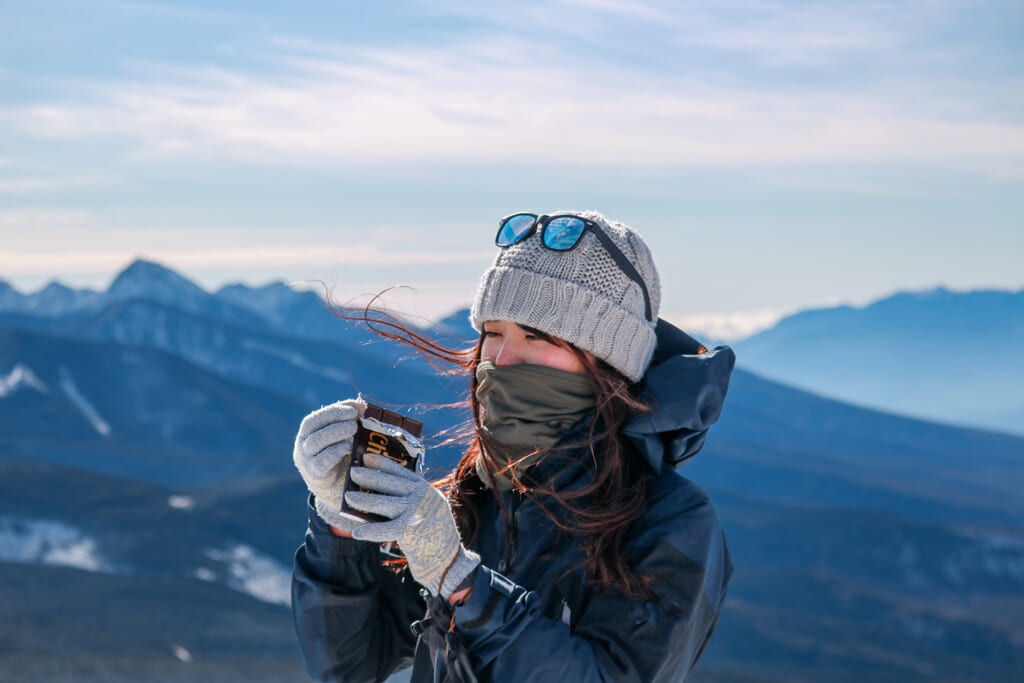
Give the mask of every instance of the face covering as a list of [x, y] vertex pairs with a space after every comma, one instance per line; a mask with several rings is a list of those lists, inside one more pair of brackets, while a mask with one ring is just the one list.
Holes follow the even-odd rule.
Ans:
[[[515, 462], [514, 468], [522, 470], [535, 462], [561, 439], [565, 432], [596, 406], [596, 396], [590, 381], [583, 375], [538, 365], [520, 364], [498, 367], [488, 360], [477, 364], [476, 377], [478, 382], [476, 397], [484, 411], [481, 423], [485, 443], [491, 441], [496, 443], [482, 450], [483, 457], [477, 461], [477, 471], [485, 485], [501, 490], [510, 490], [514, 485], [509, 465]], [[483, 459], [490, 464], [493, 477], [485, 470]]]

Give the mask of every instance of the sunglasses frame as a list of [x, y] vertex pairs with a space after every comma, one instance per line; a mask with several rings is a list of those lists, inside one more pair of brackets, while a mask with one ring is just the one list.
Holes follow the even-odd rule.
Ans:
[[[613, 259], [622, 272], [640, 286], [644, 299], [646, 320], [653, 323], [652, 308], [649, 292], [639, 272], [618, 247], [599, 225], [584, 217], [570, 213], [563, 213], [550, 215], [525, 212], [516, 212], [501, 219], [494, 243], [500, 248], [506, 248], [523, 241], [539, 230], [542, 246], [553, 251], [570, 251], [578, 246], [588, 232], [592, 233], [604, 247], [606, 251]], [[564, 217], [573, 218], [584, 222], [584, 227], [573, 244], [565, 249], [556, 249], [548, 245], [544, 239], [548, 226], [553, 220]], [[512, 219], [519, 216], [529, 216], [534, 219], [529, 228], [513, 241], [506, 245], [499, 242], [503, 228]]]

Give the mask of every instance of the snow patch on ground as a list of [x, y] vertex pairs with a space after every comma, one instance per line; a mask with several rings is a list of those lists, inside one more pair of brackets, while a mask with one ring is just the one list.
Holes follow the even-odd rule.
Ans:
[[207, 582], [216, 582], [216, 573], [212, 570], [206, 567], [200, 567], [193, 572], [193, 576], [198, 579]]
[[953, 586], [967, 586], [979, 581], [999, 581], [1024, 586], [1024, 539], [990, 535], [966, 535], [964, 544], [944, 560], [941, 566], [942, 577]]
[[[205, 553], [210, 559], [225, 563], [229, 574], [227, 583], [230, 588], [250, 595], [255, 598], [264, 602], [286, 606], [290, 605], [291, 577], [291, 570], [269, 557], [259, 553], [249, 546], [242, 544], [238, 544], [224, 549], [207, 549]], [[196, 571], [197, 578], [203, 578], [199, 573], [205, 570], [201, 569]]]
[[195, 504], [194, 500], [190, 496], [182, 495], [173, 495], [168, 498], [168, 505], [172, 508], [182, 510], [189, 510], [193, 508]]
[[62, 367], [60, 370], [60, 382], [62, 390], [90, 422], [96, 431], [103, 436], [109, 436], [111, 432], [109, 424], [101, 417], [96, 409], [85, 397], [79, 390], [70, 372], [67, 368]]
[[77, 568], [97, 572], [112, 572], [112, 568], [99, 554], [95, 540], [86, 536], [78, 529], [60, 522], [45, 520], [29, 520], [5, 517], [0, 517], [0, 560], [27, 563], [39, 563]]
[[6, 375], [0, 375], [0, 399], [12, 394], [21, 389], [31, 388], [41, 393], [48, 394], [50, 390], [45, 383], [41, 381], [29, 367], [23, 364], [19, 363]]
[[997, 536], [989, 536], [977, 539], [977, 546], [971, 554], [971, 559], [978, 563], [991, 575], [1024, 582], [1024, 540]]

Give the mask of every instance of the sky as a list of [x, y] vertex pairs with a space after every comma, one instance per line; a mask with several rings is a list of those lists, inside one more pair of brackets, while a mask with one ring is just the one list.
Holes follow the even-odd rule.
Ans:
[[895, 292], [945, 286], [955, 290], [1024, 288], [1024, 3], [980, 0], [848, 2], [573, 0], [352, 2], [337, 0], [214, 2], [0, 0], [0, 278], [28, 293], [55, 279], [74, 287], [104, 288], [134, 258], [159, 261], [212, 290], [228, 283], [328, 282], [342, 300], [403, 284], [387, 303], [409, 313], [437, 318], [470, 303], [480, 275], [492, 260], [498, 219], [511, 212], [592, 209], [637, 228], [651, 247], [664, 285], [662, 316], [679, 323], [737, 332], [756, 329], [796, 310], [847, 303], [860, 306]]

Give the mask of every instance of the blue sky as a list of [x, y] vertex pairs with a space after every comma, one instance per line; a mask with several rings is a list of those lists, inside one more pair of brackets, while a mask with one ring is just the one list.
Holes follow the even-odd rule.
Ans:
[[763, 323], [782, 312], [841, 302], [862, 304], [900, 289], [1024, 288], [1024, 3], [977, 0], [884, 2], [657, 2], [598, 0], [494, 2], [53, 2], [0, 2], [0, 277], [28, 292], [55, 278], [74, 286], [102, 287], [136, 255], [161, 261], [212, 289], [227, 282], [323, 279], [345, 298], [403, 282], [415, 287], [391, 299], [396, 308], [436, 317], [467, 303], [492, 256], [497, 219], [510, 211], [592, 208], [636, 227], [652, 246], [664, 282], [663, 315], [676, 321], [723, 320], [739, 325]]

